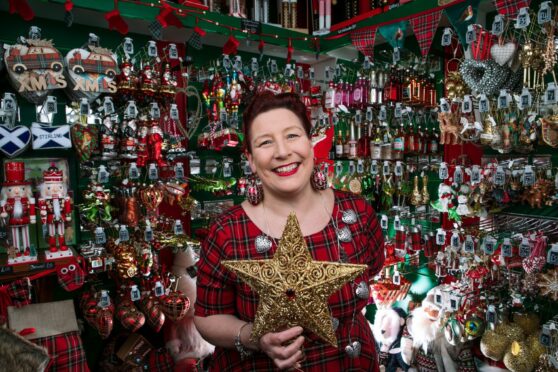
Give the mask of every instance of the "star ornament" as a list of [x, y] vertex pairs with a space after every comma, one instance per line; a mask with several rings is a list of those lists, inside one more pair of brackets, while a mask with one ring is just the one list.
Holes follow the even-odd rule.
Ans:
[[558, 301], [558, 269], [554, 269], [547, 272], [548, 273], [539, 274], [539, 281], [538, 285], [540, 289], [540, 294], [543, 296], [547, 296], [551, 298], [555, 301]]
[[291, 213], [288, 219], [277, 249], [273, 259], [255, 260], [228, 260], [222, 261], [223, 266], [234, 273], [260, 296], [251, 337], [256, 341], [264, 334], [279, 331], [296, 326], [301, 326], [337, 348], [337, 341], [328, 304], [329, 297], [346, 283], [361, 274], [369, 266], [360, 264], [346, 264], [318, 261], [313, 260], [304, 240], [296, 215]]

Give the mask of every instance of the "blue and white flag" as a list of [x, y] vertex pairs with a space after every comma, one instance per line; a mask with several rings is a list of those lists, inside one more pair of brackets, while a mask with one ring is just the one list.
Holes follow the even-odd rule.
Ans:
[[10, 127], [4, 125], [0, 125], [0, 151], [10, 158], [14, 157], [18, 155], [24, 151], [28, 146], [30, 142], [31, 138], [31, 133], [28, 127], [24, 126], [20, 126]]
[[43, 149], [68, 149], [72, 146], [70, 134], [70, 125], [52, 126], [36, 123], [32, 123], [32, 131], [33, 139], [32, 146], [34, 150]]

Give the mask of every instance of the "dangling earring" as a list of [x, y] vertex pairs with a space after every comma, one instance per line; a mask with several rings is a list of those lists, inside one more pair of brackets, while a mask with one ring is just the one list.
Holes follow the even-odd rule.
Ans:
[[248, 178], [246, 191], [247, 199], [249, 203], [255, 206], [262, 202], [264, 197], [263, 188], [261, 181], [257, 175], [258, 174], [254, 174]]
[[317, 191], [325, 190], [329, 187], [328, 186], [327, 178], [325, 174], [318, 166], [314, 167], [312, 172], [311, 179], [310, 178], [312, 188]]

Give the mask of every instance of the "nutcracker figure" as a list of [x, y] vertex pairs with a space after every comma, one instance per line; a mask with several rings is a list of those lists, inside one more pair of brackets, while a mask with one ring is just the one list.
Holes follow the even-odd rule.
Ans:
[[35, 200], [32, 196], [30, 182], [25, 181], [25, 163], [17, 161], [5, 162], [5, 176], [6, 180], [2, 185], [0, 205], [0, 217], [9, 229], [10, 244], [15, 250], [15, 260], [23, 256], [27, 258], [31, 258], [29, 226], [36, 223], [35, 205]]
[[40, 197], [38, 203], [40, 211], [41, 222], [48, 227], [47, 240], [50, 252], [56, 254], [59, 250], [63, 252], [68, 251], [65, 241], [65, 223], [71, 221], [72, 214], [71, 200], [67, 193], [67, 189], [63, 179], [63, 172], [56, 167], [54, 163], [43, 173], [43, 182], [40, 186]]

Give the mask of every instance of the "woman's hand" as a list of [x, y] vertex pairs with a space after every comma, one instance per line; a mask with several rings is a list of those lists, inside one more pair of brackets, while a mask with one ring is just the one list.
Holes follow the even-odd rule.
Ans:
[[303, 353], [302, 348], [304, 341], [304, 337], [302, 336], [303, 328], [299, 326], [297, 326], [281, 332], [271, 332], [264, 335], [259, 339], [259, 348], [271, 358], [279, 369], [300, 368], [300, 362], [303, 358]]

